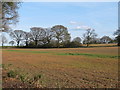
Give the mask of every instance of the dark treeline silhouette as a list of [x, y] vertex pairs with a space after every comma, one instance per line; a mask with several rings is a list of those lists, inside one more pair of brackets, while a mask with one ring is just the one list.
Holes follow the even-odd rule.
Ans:
[[[26, 32], [22, 30], [15, 30], [9, 33], [9, 34], [12, 38], [13, 40], [8, 43], [12, 45], [13, 46], [16, 42], [17, 46], [17, 47], [32, 48], [61, 48], [61, 47], [64, 48], [71, 48], [80, 47], [84, 44], [86, 44], [87, 48], [90, 44], [102, 44], [117, 43], [117, 41], [119, 46], [120, 44], [120, 34], [117, 32], [120, 32], [119, 28], [115, 33], [114, 31], [114, 35], [117, 35], [115, 39], [113, 39], [108, 36], [104, 36], [100, 38], [97, 37], [97, 34], [96, 34], [94, 29], [87, 29], [83, 35], [83, 39], [79, 38], [81, 37], [76, 37], [72, 40], [71, 41], [71, 36], [69, 32], [68, 31], [67, 27], [66, 27], [62, 25], [56, 25], [51, 28], [34, 27], [30, 28], [30, 32]], [[2, 36], [2, 45], [3, 47], [4, 43], [7, 43], [7, 40], [5, 36], [3, 34]]]

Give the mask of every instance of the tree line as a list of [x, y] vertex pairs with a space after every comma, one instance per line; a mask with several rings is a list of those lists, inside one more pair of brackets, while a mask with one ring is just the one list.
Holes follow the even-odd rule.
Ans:
[[[119, 28], [115, 33], [114, 31], [114, 35], [117, 35], [115, 39], [113, 39], [108, 36], [104, 36], [101, 38], [97, 38], [97, 34], [96, 34], [94, 29], [87, 29], [85, 33], [83, 35], [83, 40], [79, 37], [75, 37], [71, 42], [71, 36], [69, 32], [68, 31], [67, 27], [66, 27], [62, 25], [56, 25], [51, 28], [34, 27], [30, 28], [30, 32], [28, 32], [21, 30], [15, 30], [9, 33], [10, 37], [12, 37], [12, 41], [8, 42], [13, 46], [16, 42], [18, 48], [19, 46], [26, 47], [40, 47], [44, 48], [63, 47], [69, 48], [69, 47], [73, 48], [71, 47], [79, 47], [83, 45], [81, 44], [86, 44], [87, 46], [87, 47], [91, 44], [99, 44], [106, 43], [106, 44], [110, 43], [114, 43], [118, 42], [118, 46], [120, 46], [120, 32]], [[6, 42], [7, 44], [7, 39], [4, 35], [0, 36], [2, 37], [2, 45], [3, 47]]]
[[[74, 38], [71, 42], [71, 37], [69, 33], [68, 32], [67, 28], [61, 25], [57, 25], [50, 28], [34, 27], [30, 28], [30, 32], [26, 32], [22, 30], [15, 30], [9, 34], [12, 38], [13, 40], [8, 43], [12, 45], [13, 46], [16, 42], [17, 44], [17, 46], [21, 46], [20, 44], [25, 47], [78, 47], [82, 45], [83, 44], [87, 44], [88, 47], [90, 44], [105, 43], [119, 43], [116, 45], [120, 46], [120, 28], [114, 32], [115, 38], [116, 39], [112, 39], [108, 36], [104, 36], [101, 38], [97, 38], [97, 34], [96, 34], [94, 29], [90, 29], [86, 30], [86, 31], [83, 35], [83, 40], [79, 37]], [[11, 29], [9, 25], [14, 24], [16, 24], [18, 22], [18, 18], [19, 14], [18, 13], [18, 9], [20, 8], [21, 4], [20, 2], [1, 2], [0, 5], [2, 8], [0, 11], [0, 18], [2, 19], [2, 23], [0, 27], [0, 31], [5, 32], [10, 30]], [[7, 38], [2, 34], [0, 37], [2, 37], [0, 41], [1, 41], [3, 47], [6, 42], [7, 44]]]

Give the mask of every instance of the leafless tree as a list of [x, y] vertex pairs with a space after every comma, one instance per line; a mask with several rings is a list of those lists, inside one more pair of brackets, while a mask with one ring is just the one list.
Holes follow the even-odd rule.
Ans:
[[52, 30], [50, 29], [52, 28], [47, 28], [43, 29], [45, 30], [45, 35], [42, 41], [44, 44], [50, 44], [50, 43], [52, 39], [54, 34]]
[[38, 46], [38, 42], [43, 40], [44, 36], [45, 36], [45, 32], [44, 28], [38, 27], [31, 27], [33, 28], [29, 28], [31, 29], [30, 34], [31, 34], [31, 38], [35, 43], [36, 46]]
[[92, 44], [100, 44], [101, 43], [100, 38], [93, 38], [91, 41]]
[[[0, 20], [2, 20], [2, 27], [0, 27], [0, 30], [5, 31], [9, 29], [10, 28], [9, 25], [14, 24], [16, 24], [18, 21], [18, 10], [20, 6], [20, 2], [6, 2], [2, 1], [4, 2], [0, 2], [0, 5], [2, 9], [1, 8], [0, 17], [1, 15]], [[18, 0], [16, 0], [16, 1], [17, 1]]]
[[67, 30], [66, 34], [65, 34], [63, 39], [62, 40], [63, 44], [64, 43], [70, 42], [71, 38], [70, 34], [69, 34]]
[[57, 47], [59, 48], [60, 47], [60, 43], [65, 41], [69, 39], [70, 39], [70, 35], [67, 30], [67, 28], [61, 25], [57, 25], [55, 26], [54, 26], [51, 28], [54, 33], [54, 38], [57, 39]]
[[5, 35], [2, 34], [1, 36], [1, 40], [2, 46], [3, 47], [6, 42], [7, 44], [7, 37], [6, 39]]
[[23, 40], [24, 32], [25, 31], [20, 30], [16, 30], [12, 32], [11, 31], [10, 36], [17, 42], [17, 46], [19, 46], [20, 42]]
[[23, 38], [25, 41], [26, 47], [27, 47], [30, 41], [31, 37], [31, 36], [30, 32], [24, 32]]
[[76, 42], [81, 43], [81, 38], [79, 37], [77, 37], [73, 39], [73, 42]]
[[11, 44], [13, 46], [15, 42], [14, 41], [10, 41], [9, 44]]
[[119, 47], [120, 45], [120, 26], [114, 33], [115, 36], [116, 34], [116, 39]]
[[88, 44], [87, 45], [87, 47], [88, 47], [92, 40], [97, 37], [97, 34], [96, 34], [94, 29], [88, 29], [87, 28], [86, 33], [83, 34], [84, 39], [84, 43]]
[[114, 35], [119, 35], [120, 37], [120, 26], [114, 33]]
[[108, 43], [113, 40], [108, 36], [104, 36], [99, 40], [103, 43]]

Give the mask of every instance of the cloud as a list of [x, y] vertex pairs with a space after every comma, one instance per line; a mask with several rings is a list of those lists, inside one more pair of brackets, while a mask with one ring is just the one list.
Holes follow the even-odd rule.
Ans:
[[78, 24], [78, 22], [72, 21], [70, 21], [70, 25], [71, 24], [73, 25]]
[[73, 21], [68, 22], [72, 25], [74, 25], [76, 26], [72, 29], [77, 30], [83, 30], [92, 29], [92, 28], [86, 25], [84, 25], [81, 23], [74, 21]]
[[83, 26], [78, 26], [74, 28], [77, 30], [83, 30], [92, 29], [92, 28], [88, 26], [82, 25]]

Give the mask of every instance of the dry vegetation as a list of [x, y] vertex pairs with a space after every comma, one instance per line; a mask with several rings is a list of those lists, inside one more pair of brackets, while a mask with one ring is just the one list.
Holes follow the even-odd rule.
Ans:
[[42, 88], [46, 87], [51, 88], [116, 88], [118, 84], [118, 48], [116, 47], [96, 47], [92, 48], [78, 48], [50, 49], [3, 49], [3, 87], [33, 87], [38, 87]]

